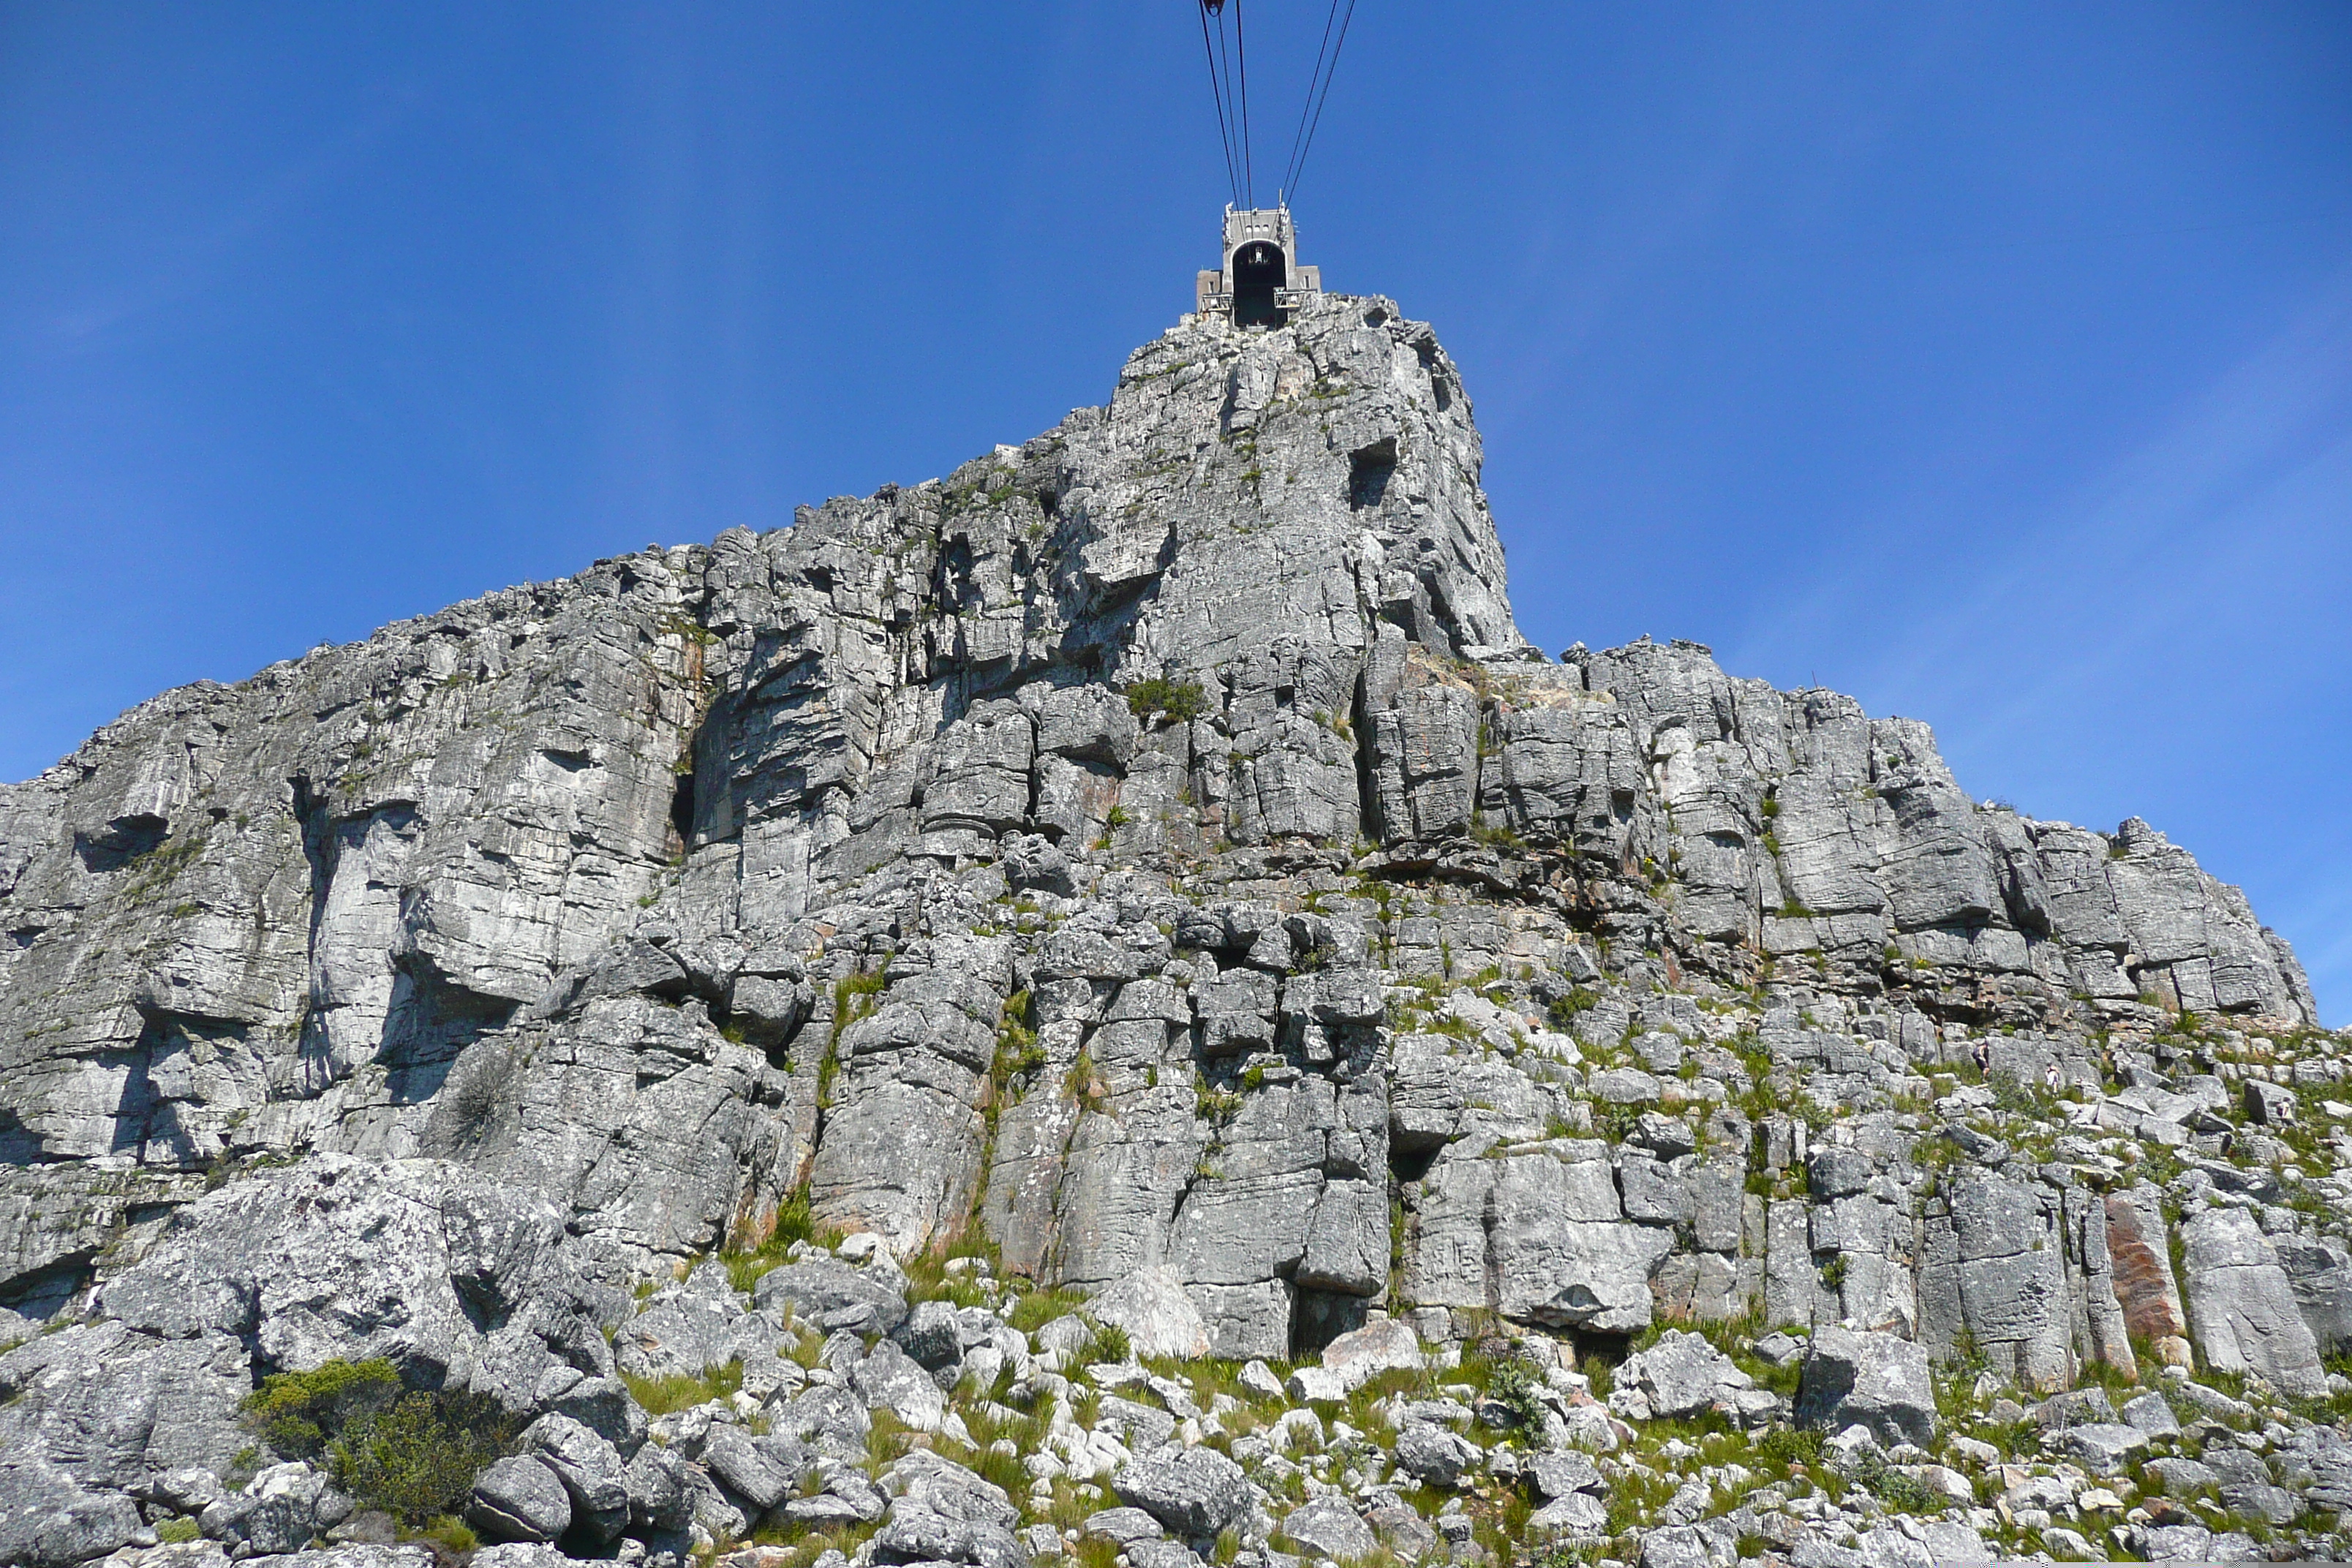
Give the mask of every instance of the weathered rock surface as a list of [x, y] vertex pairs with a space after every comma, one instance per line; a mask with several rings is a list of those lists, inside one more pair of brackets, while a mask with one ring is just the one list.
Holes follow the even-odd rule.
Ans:
[[1932, 1441], [1937, 1415], [1926, 1347], [1885, 1331], [1855, 1332], [1840, 1325], [1825, 1325], [1815, 1332], [1804, 1365], [1797, 1407], [1799, 1418], [1840, 1430], [1853, 1425], [1864, 1426], [1886, 1445], [1906, 1442], [1924, 1447]]
[[[2278, 1423], [2301, 1446], [2242, 1495], [2282, 1529], [2352, 1493], [2352, 1449], [2277, 1400], [2328, 1394], [2322, 1356], [2352, 1342], [2351, 1052], [2323, 1030], [2288, 947], [2146, 822], [2099, 834], [1970, 799], [1919, 723], [1727, 675], [1689, 642], [1544, 656], [1514, 627], [1466, 394], [1434, 334], [1383, 300], [1331, 295], [1274, 331], [1189, 321], [1131, 355], [1108, 404], [931, 482], [802, 510], [791, 528], [629, 555], [135, 708], [40, 778], [0, 788], [0, 1560], [63, 1564], [144, 1546], [143, 1529], [219, 1510], [211, 1547], [301, 1552], [339, 1505], [289, 1471], [252, 1493], [246, 1398], [266, 1376], [380, 1357], [411, 1387], [488, 1401], [515, 1449], [478, 1479], [470, 1510], [486, 1535], [661, 1560], [776, 1527], [874, 1526], [877, 1561], [1019, 1564], [1055, 1488], [1108, 1482], [1193, 1543], [1294, 1518], [1321, 1543], [1465, 1552], [1472, 1525], [1425, 1524], [1383, 1485], [1533, 1487], [1550, 1533], [1597, 1535], [1606, 1492], [1567, 1468], [1640, 1446], [1639, 1424], [1723, 1408], [1749, 1428], [1788, 1416], [1759, 1376], [1806, 1349], [1798, 1415], [1887, 1444], [1947, 1445], [1928, 1369], [1967, 1370], [1969, 1408], [2158, 1371], [2247, 1373], [2247, 1400], [2167, 1381], [2188, 1418]], [[1278, 1445], [1142, 1366], [1081, 1401], [1088, 1321], [1013, 1329], [1007, 1283], [1076, 1290], [1142, 1355], [1297, 1361]], [[1342, 1434], [1342, 1404], [1375, 1372], [1412, 1373], [1427, 1413], [1455, 1361], [1499, 1334], [1533, 1347], [1498, 1470], [1446, 1414]], [[1861, 1548], [1763, 1502], [1749, 1531], [1685, 1486], [1640, 1550], [1728, 1561], [1745, 1532], [1801, 1560]], [[2051, 1428], [2043, 1447], [2070, 1464], [2193, 1440], [2131, 1403], [2129, 1420]], [[1667, 1323], [1602, 1405], [1570, 1363]], [[985, 1240], [990, 1296], [949, 1303], [931, 1250]], [[883, 1411], [925, 1436], [879, 1491], [863, 1471]], [[1013, 1430], [1026, 1495], [978, 1479], [986, 1432]], [[709, 1379], [711, 1398], [649, 1419], [628, 1389]], [[1260, 1364], [1239, 1385], [1272, 1410], [1286, 1385]], [[1927, 1537], [1850, 1531], [1891, 1562]], [[1791, 1331], [1771, 1355], [1739, 1337], [1755, 1318]]]

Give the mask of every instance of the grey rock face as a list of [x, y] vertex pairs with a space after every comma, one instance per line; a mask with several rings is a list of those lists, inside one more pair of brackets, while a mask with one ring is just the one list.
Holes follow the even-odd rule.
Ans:
[[190, 1467], [219, 1474], [251, 1440], [236, 1415], [247, 1389], [245, 1348], [222, 1331], [198, 1331], [183, 1338], [161, 1339], [118, 1321], [75, 1325], [33, 1341], [0, 1358], [0, 1451], [46, 1455], [82, 1486], [110, 1491], [142, 1490], [151, 1479]]
[[[1005, 1275], [1079, 1291], [1144, 1354], [1284, 1359], [1314, 1400], [1479, 1332], [1609, 1335], [1749, 1314], [1812, 1332], [1808, 1408], [1914, 1441], [1932, 1413], [1916, 1356], [1981, 1352], [1999, 1383], [2046, 1394], [2147, 1342], [2302, 1394], [2325, 1389], [2318, 1355], [2352, 1339], [2352, 1176], [2287, 1166], [2322, 1114], [2294, 1092], [2344, 1076], [2287, 946], [2145, 822], [2101, 835], [1970, 800], [1920, 724], [1728, 676], [1695, 643], [1541, 655], [1514, 627], [1467, 396], [1435, 336], [1381, 300], [1328, 296], [1266, 332], [1191, 320], [1131, 355], [1107, 404], [931, 482], [803, 510], [791, 528], [626, 556], [134, 709], [41, 778], [0, 788], [0, 1442], [29, 1502], [0, 1539], [30, 1562], [121, 1544], [175, 1471], [225, 1472], [251, 1438], [237, 1404], [267, 1374], [381, 1355], [414, 1384], [484, 1394], [534, 1435], [475, 1504], [517, 1542], [631, 1535], [655, 1561], [782, 1506], [796, 1525], [874, 1520], [882, 1499], [849, 1483], [793, 1498], [812, 1463], [862, 1462], [875, 1409], [952, 1435], [944, 1387], [1007, 1372], [1042, 1423], [1074, 1342], [910, 1300], [899, 1265], [980, 1227]], [[1131, 1476], [1196, 1537], [1241, 1521], [1252, 1495], [1213, 1448], [1134, 1453], [1213, 1415], [1139, 1392], [1113, 1423], [1022, 1457], [1036, 1478]], [[908, 1460], [876, 1556], [999, 1567], [1024, 1556], [1009, 1499]], [[1778, 1408], [1697, 1338], [1671, 1333], [1626, 1371], [1653, 1414], [1725, 1405], [1751, 1426]], [[674, 1452], [655, 1444], [620, 1378], [698, 1376], [741, 1362], [743, 1393]], [[766, 1244], [787, 1222], [855, 1243], [772, 1269], [746, 1305], [712, 1255]], [[1442, 1425], [1408, 1420], [1398, 1458], [1449, 1486], [1479, 1458]], [[2131, 1186], [2108, 1135], [2163, 1147], [2185, 1173], [2170, 1192]], [[1562, 1395], [1544, 1418], [1551, 1442], [1617, 1447], [1608, 1416]], [[1593, 1489], [1549, 1492], [1547, 1530], [1597, 1532]], [[833, 1337], [814, 1384], [775, 1355], [801, 1330]], [[2165, 1205], [2190, 1215], [2178, 1279]], [[265, 1513], [245, 1491], [194, 1505]]]
[[2326, 1391], [2326, 1375], [2319, 1363], [2317, 1343], [2303, 1318], [2287, 1275], [2256, 1224], [2242, 1209], [2213, 1208], [2201, 1211], [2182, 1226], [2190, 1316], [2201, 1352], [2210, 1363], [2226, 1370], [2256, 1372], [2281, 1389], [2300, 1396], [2314, 1396]]
[[37, 1450], [19, 1447], [0, 1458], [0, 1560], [31, 1568], [59, 1568], [106, 1555], [127, 1542], [142, 1525], [135, 1504], [118, 1493], [90, 1493]]

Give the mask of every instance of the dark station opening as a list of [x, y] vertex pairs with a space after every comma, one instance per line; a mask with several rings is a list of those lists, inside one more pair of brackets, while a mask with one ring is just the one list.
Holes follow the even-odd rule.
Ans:
[[1233, 261], [1234, 320], [1242, 326], [1279, 326], [1284, 323], [1285, 314], [1276, 305], [1276, 290], [1286, 286], [1287, 265], [1280, 247], [1262, 240], [1249, 243], [1235, 253]]

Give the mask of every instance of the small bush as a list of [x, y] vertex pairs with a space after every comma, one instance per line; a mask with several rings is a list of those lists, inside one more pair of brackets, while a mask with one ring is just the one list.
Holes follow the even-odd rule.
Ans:
[[1552, 1002], [1547, 1009], [1548, 1020], [1555, 1030], [1567, 1033], [1577, 1016], [1597, 1005], [1600, 1000], [1599, 994], [1587, 988], [1578, 987]]
[[198, 1538], [200, 1530], [197, 1521], [191, 1517], [181, 1516], [169, 1519], [158, 1523], [155, 1528], [159, 1542], [166, 1545], [186, 1543]]
[[362, 1362], [331, 1361], [311, 1372], [278, 1373], [266, 1378], [260, 1388], [245, 1400], [245, 1408], [265, 1440], [281, 1454], [295, 1458], [312, 1459], [323, 1451], [331, 1436], [356, 1419], [390, 1409], [402, 1396], [403, 1385], [396, 1369], [386, 1360], [373, 1359]]
[[1198, 681], [1177, 682], [1162, 678], [1153, 678], [1132, 684], [1125, 691], [1132, 715], [1147, 723], [1160, 718], [1171, 722], [1187, 722], [1205, 716], [1209, 710], [1205, 690]]
[[1538, 1392], [1542, 1384], [1529, 1363], [1515, 1354], [1495, 1360], [1487, 1379], [1486, 1393], [1507, 1411], [1515, 1424], [1525, 1429], [1541, 1431], [1546, 1408]]
[[1754, 1440], [1754, 1449], [1759, 1458], [1769, 1465], [1778, 1467], [1801, 1466], [1809, 1468], [1821, 1462], [1824, 1435], [1818, 1429], [1775, 1426]]
[[273, 1374], [245, 1402], [247, 1413], [268, 1443], [284, 1456], [326, 1460], [337, 1481], [362, 1503], [415, 1526], [457, 1509], [481, 1470], [505, 1452], [513, 1436], [512, 1421], [488, 1399], [458, 1391], [406, 1391], [390, 1362], [377, 1359], [363, 1362], [332, 1361], [310, 1372]]
[[1128, 1330], [1117, 1324], [1097, 1324], [1092, 1342], [1080, 1360], [1088, 1363], [1123, 1363], [1130, 1358], [1131, 1343]]
[[512, 1436], [509, 1423], [486, 1399], [444, 1393], [409, 1392], [389, 1409], [353, 1421], [332, 1445], [337, 1479], [355, 1496], [414, 1525], [453, 1511], [461, 1506], [479, 1473], [502, 1453]]

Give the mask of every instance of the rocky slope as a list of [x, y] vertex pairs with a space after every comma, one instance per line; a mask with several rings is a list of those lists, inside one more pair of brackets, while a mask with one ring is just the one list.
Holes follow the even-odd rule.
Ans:
[[803, 510], [791, 529], [604, 561], [572, 581], [499, 593], [234, 686], [167, 693], [0, 799], [0, 1561], [641, 1561], [716, 1550], [1012, 1568], [1035, 1559], [2327, 1552], [2352, 1500], [2347, 1052], [2282, 940], [2160, 834], [2037, 822], [1970, 798], [1923, 726], [1823, 691], [1775, 692], [1684, 642], [1554, 660], [1514, 626], [1459, 376], [1426, 325], [1338, 296], [1274, 331], [1185, 321], [1129, 361], [1111, 402], [940, 480]]

